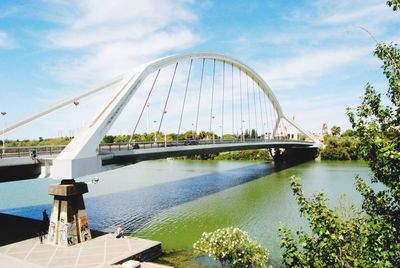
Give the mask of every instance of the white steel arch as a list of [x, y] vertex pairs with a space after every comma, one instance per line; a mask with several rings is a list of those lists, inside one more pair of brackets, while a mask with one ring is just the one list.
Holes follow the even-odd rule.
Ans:
[[295, 123], [287, 118], [284, 114], [280, 105], [272, 91], [265, 81], [252, 69], [245, 64], [231, 57], [221, 54], [205, 52], [190, 53], [165, 57], [148, 63], [141, 66], [126, 75], [123, 79], [122, 85], [88, 125], [84, 129], [81, 133], [74, 138], [70, 143], [57, 157], [53, 162], [52, 173], [52, 177], [59, 179], [69, 179], [95, 173], [100, 171], [101, 164], [101, 160], [97, 155], [96, 150], [99, 144], [134, 94], [148, 75], [162, 68], [177, 62], [192, 59], [209, 59], [227, 63], [241, 70], [254, 80], [267, 96], [277, 114], [277, 119], [273, 134], [274, 135], [281, 119], [285, 119], [296, 128], [302, 132], [313, 141], [317, 142], [312, 136]]

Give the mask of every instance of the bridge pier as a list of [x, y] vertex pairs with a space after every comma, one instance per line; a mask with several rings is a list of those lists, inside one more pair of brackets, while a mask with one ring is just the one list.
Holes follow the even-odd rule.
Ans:
[[62, 180], [60, 185], [49, 185], [49, 194], [54, 196], [47, 239], [47, 244], [59, 245], [65, 247], [71, 246], [88, 240], [92, 238], [88, 223], [88, 218], [86, 212], [83, 198], [83, 194], [88, 192], [88, 187], [86, 183], [81, 182], [77, 183], [73, 180]]
[[313, 160], [317, 157], [319, 152], [318, 148], [314, 147], [310, 147], [306, 148], [286, 148], [283, 150], [279, 149], [275, 149], [274, 151], [270, 150], [270, 154], [271, 154], [274, 160], [274, 162], [278, 164], [282, 163], [293, 164], [297, 164]]

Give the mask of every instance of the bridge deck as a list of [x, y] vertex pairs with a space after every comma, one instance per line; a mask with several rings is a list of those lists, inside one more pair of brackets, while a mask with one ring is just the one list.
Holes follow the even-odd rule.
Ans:
[[280, 148], [299, 148], [312, 147], [314, 143], [301, 141], [268, 141], [266, 142], [253, 142], [233, 143], [211, 144], [192, 145], [184, 146], [151, 148], [149, 149], [123, 150], [108, 152], [102, 152], [100, 155], [103, 165], [114, 164], [133, 163], [141, 161], [160, 159], [170, 157], [177, 157], [186, 155], [207, 154], [231, 151], [252, 150], [257, 149]]
[[[312, 142], [291, 140], [241, 141], [234, 140], [232, 141], [191, 141], [190, 145], [184, 145], [184, 143], [166, 143], [162, 142], [156, 143], [136, 143], [132, 144], [126, 143], [102, 145], [98, 148], [97, 158], [101, 160], [101, 166], [98, 166], [95, 173], [143, 161], [200, 154], [210, 154], [231, 151], [236, 151], [275, 148], [312, 148], [316, 145]], [[0, 159], [0, 182], [4, 182], [25, 179], [41, 177], [51, 177], [53, 161], [58, 156], [53, 150], [52, 154], [37, 154], [37, 158], [33, 159], [25, 154], [20, 154], [3, 155], [8, 157]]]

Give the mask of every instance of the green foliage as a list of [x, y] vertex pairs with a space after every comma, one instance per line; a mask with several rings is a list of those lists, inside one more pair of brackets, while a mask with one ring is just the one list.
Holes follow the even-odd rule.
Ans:
[[106, 135], [103, 139], [101, 143], [114, 143], [115, 136], [110, 135]]
[[166, 250], [164, 250], [163, 249], [162, 256], [154, 260], [153, 261], [153, 262], [171, 267], [175, 267], [196, 268], [204, 268], [204, 266], [196, 262], [195, 257], [196, 257], [193, 251], [191, 250], [177, 250], [170, 249]]
[[263, 150], [259, 149], [261, 150], [255, 150], [237, 151], [221, 153], [213, 158], [215, 160], [272, 160], [272, 158], [270, 154], [267, 150]]
[[345, 135], [339, 136], [334, 136], [328, 135], [324, 137], [324, 146], [321, 150], [320, 154], [322, 160], [355, 160], [359, 159], [359, 143], [358, 139], [352, 136]]
[[[348, 114], [351, 122], [362, 145], [361, 150], [362, 157], [367, 161], [373, 173], [372, 183], [381, 183], [385, 185], [385, 189], [376, 192], [370, 187], [360, 178], [356, 178], [356, 184], [357, 190], [363, 195], [363, 208], [368, 215], [380, 217], [384, 220], [385, 224], [394, 229], [393, 233], [389, 233], [385, 239], [391, 240], [394, 245], [400, 245], [400, 128], [400, 50], [397, 45], [379, 43], [374, 53], [383, 63], [383, 71], [389, 82], [389, 87], [386, 95], [389, 99], [386, 105], [383, 104], [381, 95], [372, 86], [367, 84], [362, 104], [355, 109], [355, 111], [349, 109]], [[386, 245], [387, 249], [391, 249], [392, 254], [385, 258], [393, 264], [396, 259], [400, 260], [400, 254], [399, 247], [394, 247], [391, 245]]]
[[342, 129], [338, 126], [334, 126], [336, 125], [332, 126], [331, 130], [331, 134], [334, 136], [340, 136], [341, 130]]
[[71, 137], [47, 138], [42, 138], [40, 136], [38, 140], [6, 140], [6, 146], [9, 147], [33, 146], [37, 146], [56, 145], [66, 145], [71, 141]]
[[[295, 236], [289, 228], [282, 226], [279, 229], [282, 240], [281, 246], [284, 250], [283, 257], [283, 264], [290, 267], [393, 267], [395, 263], [387, 259], [393, 254], [392, 250], [399, 246], [391, 244], [393, 239], [388, 238], [395, 229], [386, 223], [381, 217], [369, 217], [356, 210], [354, 206], [344, 209], [338, 209], [332, 210], [327, 206], [328, 201], [324, 194], [320, 193], [314, 195], [310, 198], [306, 198], [303, 193], [299, 178], [293, 176], [291, 179], [291, 186], [300, 209], [301, 215], [307, 219], [312, 233], [306, 233], [302, 229], [298, 229]], [[387, 248], [390, 244], [392, 248]]]
[[202, 236], [193, 246], [199, 253], [204, 253], [220, 262], [222, 267], [243, 267], [262, 266], [267, 264], [269, 252], [261, 247], [258, 242], [252, 240], [247, 233], [238, 228], [228, 227], [226, 228], [222, 228], [210, 233], [203, 233]]
[[271, 161], [273, 160], [268, 150], [258, 149], [256, 150], [237, 151], [218, 153], [214, 153], [190, 155], [186, 156], [178, 157], [175, 159], [180, 159], [201, 160], [251, 160], [258, 161], [256, 160], [265, 161]]
[[232, 140], [237, 139], [236, 135], [234, 134], [224, 134], [223, 137], [223, 139], [228, 140]]
[[[383, 72], [388, 80], [389, 86], [386, 95], [389, 99], [382, 102], [382, 96], [376, 89], [367, 83], [362, 103], [354, 110], [348, 109], [348, 115], [354, 131], [345, 136], [355, 136], [360, 142], [359, 147], [362, 158], [368, 162], [372, 172], [371, 183], [380, 183], [384, 185], [383, 190], [375, 191], [358, 176], [355, 181], [356, 187], [363, 197], [362, 211], [358, 212], [354, 210], [347, 216], [337, 213], [327, 207], [327, 198], [321, 193], [308, 199], [303, 194], [299, 179], [291, 178], [291, 186], [302, 215], [307, 218], [311, 233], [306, 233], [300, 229], [296, 232], [297, 237], [286, 227], [279, 227], [282, 239], [281, 246], [284, 250], [283, 257], [283, 264], [292, 267], [399, 267], [400, 259], [400, 48], [395, 44], [378, 43], [374, 53], [383, 63]], [[386, 2], [395, 10], [399, 9], [400, 1], [395, 0]]]
[[353, 129], [349, 129], [345, 131], [341, 134], [341, 137], [355, 137], [355, 131], [351, 130]]
[[388, 0], [387, 2], [388, 6], [392, 7], [394, 11], [399, 10], [400, 10], [400, 0]]

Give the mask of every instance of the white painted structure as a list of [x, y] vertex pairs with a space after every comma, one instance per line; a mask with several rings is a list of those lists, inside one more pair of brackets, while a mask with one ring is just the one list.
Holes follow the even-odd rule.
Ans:
[[78, 99], [88, 96], [112, 85], [120, 83], [120, 87], [116, 91], [116, 92], [104, 106], [99, 111], [89, 124], [87, 124], [84, 128], [54, 160], [51, 172], [53, 178], [60, 179], [69, 179], [99, 172], [102, 170], [101, 157], [97, 154], [96, 150], [99, 144], [147, 76], [156, 71], [162, 68], [180, 61], [195, 59], [205, 59], [214, 60], [232, 65], [241, 70], [254, 80], [264, 92], [268, 98], [276, 112], [277, 118], [272, 136], [276, 137], [276, 132], [281, 120], [285, 120], [317, 144], [320, 144], [314, 137], [289, 118], [284, 115], [280, 105], [272, 91], [265, 81], [253, 70], [242, 62], [228, 56], [214, 53], [200, 52], [171, 56], [159, 59], [141, 66], [129, 73], [117, 78], [103, 86], [89, 91], [79, 96], [72, 98], [17, 123], [5, 129], [6, 133], [24, 125], [38, 118], [63, 107]]

